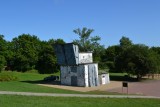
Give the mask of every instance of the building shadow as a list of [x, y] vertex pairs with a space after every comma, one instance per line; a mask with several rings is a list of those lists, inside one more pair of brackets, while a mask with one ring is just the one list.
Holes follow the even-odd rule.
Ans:
[[45, 84], [56, 85], [60, 85], [60, 81], [55, 80], [57, 81], [50, 81], [38, 80], [33, 81], [29, 80], [27, 81], [19, 81], [22, 82], [33, 84]]

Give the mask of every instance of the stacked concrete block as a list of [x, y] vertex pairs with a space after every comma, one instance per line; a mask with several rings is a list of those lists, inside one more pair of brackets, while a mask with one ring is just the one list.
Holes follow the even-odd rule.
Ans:
[[81, 53], [79, 51], [78, 46], [71, 43], [67, 44], [61, 45], [55, 45], [55, 50], [57, 58], [58, 63], [60, 66], [61, 75], [60, 77], [62, 86], [63, 85], [75, 86], [90, 87], [97, 86], [99, 85], [98, 72], [98, 65], [97, 63], [93, 63], [92, 53], [91, 52]]
[[89, 52], [85, 53], [79, 53], [79, 64], [89, 63], [93, 63], [92, 52]]
[[78, 65], [79, 59], [78, 60], [79, 55], [79, 51], [78, 46], [70, 43], [69, 44], [59, 45], [58, 44], [54, 46], [56, 47], [54, 48], [56, 53], [57, 59], [58, 64], [61, 65]]

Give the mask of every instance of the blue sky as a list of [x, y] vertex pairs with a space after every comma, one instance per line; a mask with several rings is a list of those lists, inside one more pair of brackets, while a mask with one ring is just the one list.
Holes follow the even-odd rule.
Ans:
[[149, 46], [160, 46], [160, 0], [0, 0], [0, 34], [4, 35], [6, 40], [11, 41], [15, 37], [24, 33], [38, 36], [41, 40], [45, 40], [61, 38], [67, 42], [71, 42], [75, 39], [79, 39], [77, 35], [73, 33], [73, 30], [77, 28], [81, 28], [85, 27], [90, 28], [96, 30], [92, 33], [92, 37], [93, 36], [97, 35], [101, 37], [101, 44], [105, 45], [106, 47], [111, 45], [115, 45], [119, 44], [119, 39], [123, 36], [129, 37], [133, 43], [138, 43], [145, 44]]

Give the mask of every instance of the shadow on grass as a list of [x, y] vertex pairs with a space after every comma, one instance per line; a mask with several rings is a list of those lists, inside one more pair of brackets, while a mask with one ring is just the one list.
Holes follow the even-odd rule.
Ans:
[[123, 81], [136, 82], [138, 81], [136, 78], [130, 77], [126, 75], [125, 76], [111, 75], [110, 76], [110, 80], [115, 81]]
[[29, 81], [20, 81], [22, 82], [34, 84], [45, 84], [56, 85], [60, 85], [60, 81], [50, 81], [38, 80], [33, 81], [27, 80]]

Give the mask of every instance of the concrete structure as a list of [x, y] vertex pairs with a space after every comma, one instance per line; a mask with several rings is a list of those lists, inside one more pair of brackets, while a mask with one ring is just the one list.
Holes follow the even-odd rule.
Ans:
[[[58, 63], [60, 66], [61, 76], [60, 74], [61, 83], [62, 85], [77, 86], [90, 87], [97, 86], [99, 85], [98, 72], [98, 65], [97, 63], [93, 63], [92, 53], [90, 52], [83, 53], [79, 53], [79, 51], [78, 46], [71, 43], [63, 45], [55, 45], [55, 50], [57, 58]], [[106, 83], [108, 82], [103, 82], [103, 84]], [[106, 81], [108, 81], [107, 79]]]
[[94, 63], [90, 64], [80, 64], [76, 66], [61, 66], [61, 84], [64, 85], [79, 86], [88, 87], [97, 86], [99, 85], [98, 76], [98, 64]]
[[86, 52], [88, 53], [84, 52], [83, 53], [79, 53], [79, 64], [89, 63], [93, 63], [92, 52]]
[[100, 74], [99, 75], [99, 84], [103, 84], [102, 85], [110, 83], [109, 73], [102, 73]]
[[78, 46], [71, 43], [67, 43], [69, 44], [59, 45], [58, 44], [54, 46], [56, 47], [54, 48], [56, 53], [57, 59], [58, 64], [61, 65], [78, 65], [79, 61], [78, 57], [79, 59], [79, 50]]

